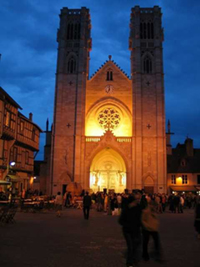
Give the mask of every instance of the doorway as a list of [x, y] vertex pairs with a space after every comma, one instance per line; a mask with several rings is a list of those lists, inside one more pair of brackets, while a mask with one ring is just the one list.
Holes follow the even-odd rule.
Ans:
[[108, 193], [110, 189], [117, 193], [119, 193], [123, 192], [126, 187], [126, 168], [125, 163], [123, 159], [119, 153], [114, 150], [110, 148], [105, 148], [95, 156], [92, 162], [90, 169], [90, 188], [95, 192], [100, 191], [104, 192], [102, 191], [106, 188]]

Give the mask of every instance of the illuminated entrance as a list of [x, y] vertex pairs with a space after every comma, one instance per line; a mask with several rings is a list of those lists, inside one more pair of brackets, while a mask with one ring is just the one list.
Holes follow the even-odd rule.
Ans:
[[126, 187], [126, 168], [125, 163], [123, 159], [119, 153], [114, 150], [110, 148], [105, 148], [95, 156], [92, 162], [90, 169], [90, 188], [95, 192], [99, 191], [103, 191], [106, 187], [108, 193], [110, 189], [115, 191], [116, 193], [120, 192], [119, 193], [123, 192]]

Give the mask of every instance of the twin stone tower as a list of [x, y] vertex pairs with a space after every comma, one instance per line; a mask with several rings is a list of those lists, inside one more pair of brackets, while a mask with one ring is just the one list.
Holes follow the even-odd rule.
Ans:
[[131, 78], [127, 76], [113, 60], [111, 56], [90, 79], [89, 70], [90, 52], [92, 47], [91, 32], [91, 23], [89, 9], [83, 7], [79, 9], [62, 8], [60, 15], [60, 25], [57, 36], [58, 48], [55, 99], [52, 139], [50, 179], [50, 190], [54, 195], [59, 191], [63, 191], [70, 182], [77, 182], [84, 190], [122, 192], [126, 189], [143, 189], [147, 192], [163, 193], [167, 191], [166, 145], [164, 92], [163, 55], [163, 31], [161, 19], [162, 15], [161, 10], [157, 5], [152, 8], [142, 8], [135, 6], [131, 11], [130, 26], [129, 49], [131, 53], [130, 63], [131, 67]]

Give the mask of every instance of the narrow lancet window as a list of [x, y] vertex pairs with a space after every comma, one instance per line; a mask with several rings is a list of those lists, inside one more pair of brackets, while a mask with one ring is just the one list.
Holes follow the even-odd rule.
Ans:
[[70, 57], [72, 58], [69, 58], [68, 62], [67, 71], [69, 74], [72, 74], [76, 72], [76, 61], [74, 57]]
[[110, 81], [114, 80], [113, 79], [113, 72], [111, 71], [107, 71], [107, 79], [105, 80]]
[[143, 72], [147, 74], [153, 73], [152, 72], [152, 61], [150, 57], [148, 56], [147, 55], [144, 59], [143, 64]]

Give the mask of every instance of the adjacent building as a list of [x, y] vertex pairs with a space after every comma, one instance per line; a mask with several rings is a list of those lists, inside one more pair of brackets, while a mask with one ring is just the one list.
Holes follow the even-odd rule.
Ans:
[[200, 193], [200, 149], [193, 148], [193, 140], [187, 137], [184, 144], [177, 144], [176, 148], [172, 149], [170, 154], [168, 154], [167, 159], [168, 172], [167, 177], [167, 184], [170, 192], [176, 192], [185, 193], [187, 192]]
[[39, 139], [41, 130], [32, 120], [32, 113], [29, 114], [29, 118], [25, 117], [20, 111], [22, 109], [16, 101], [0, 87], [0, 182], [1, 186], [10, 184], [12, 187], [20, 192], [24, 189], [30, 188], [33, 181], [34, 158], [39, 149]]

